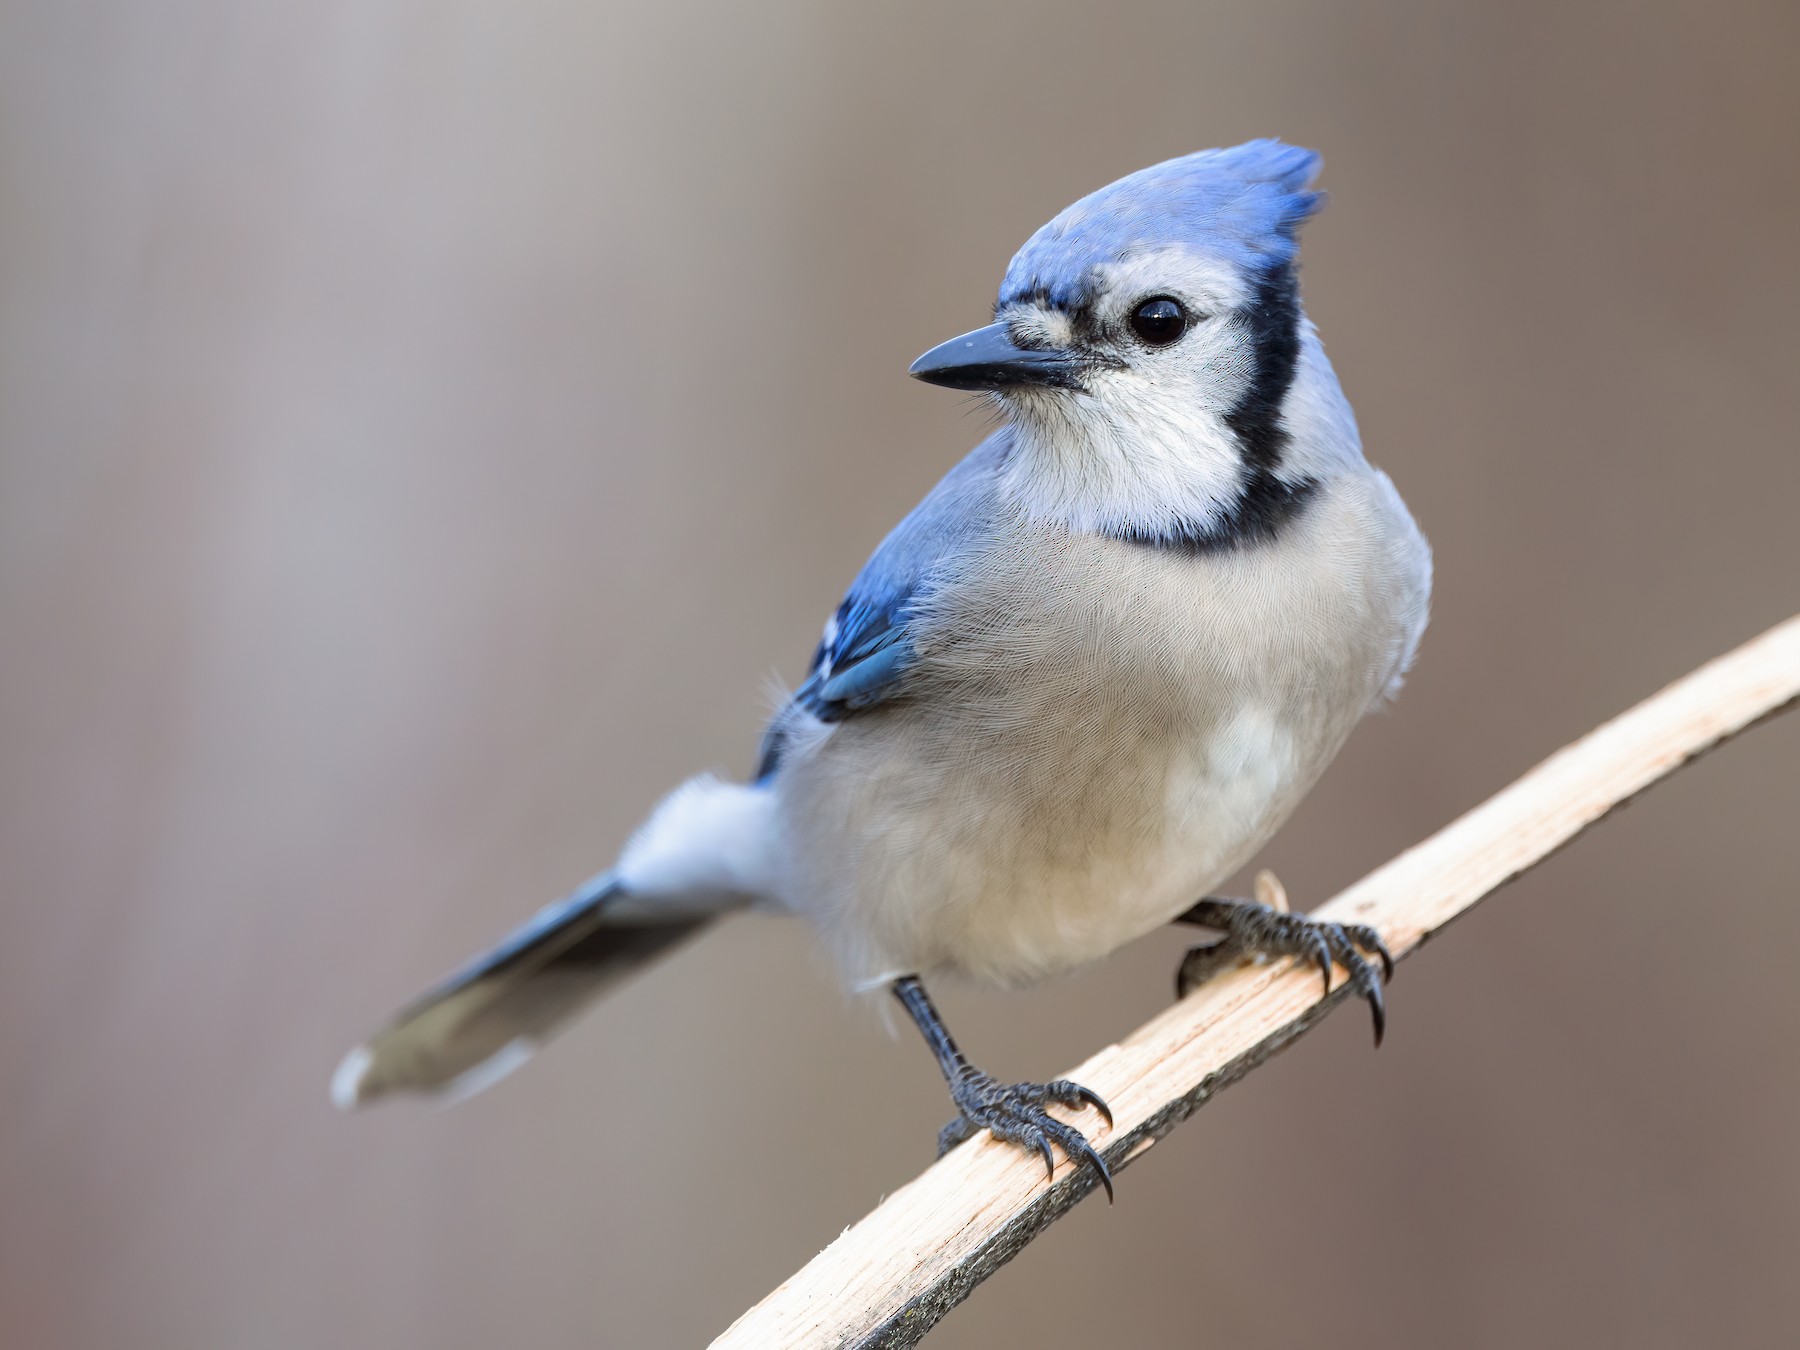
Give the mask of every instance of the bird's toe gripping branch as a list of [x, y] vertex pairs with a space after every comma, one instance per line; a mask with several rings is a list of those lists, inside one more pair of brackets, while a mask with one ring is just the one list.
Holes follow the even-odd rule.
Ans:
[[[1369, 1002], [1377, 1046], [1385, 1032], [1384, 980], [1392, 980], [1394, 961], [1380, 934], [1370, 926], [1314, 920], [1265, 902], [1207, 898], [1181, 915], [1176, 921], [1217, 929], [1225, 935], [1217, 941], [1190, 949], [1176, 975], [1177, 997], [1184, 997], [1216, 973], [1248, 956], [1292, 957], [1315, 964], [1321, 972], [1327, 994], [1331, 989], [1333, 964], [1342, 965], [1357, 996]], [[1267, 888], [1279, 895], [1278, 882]]]
[[1111, 1202], [1113, 1191], [1110, 1172], [1103, 1158], [1080, 1131], [1050, 1115], [1045, 1108], [1052, 1104], [1074, 1109], [1091, 1107], [1102, 1115], [1110, 1129], [1114, 1118], [1108, 1104], [1094, 1091], [1071, 1081], [1003, 1084], [970, 1064], [957, 1047], [918, 977], [906, 976], [895, 980], [891, 991], [910, 1014], [936, 1056], [960, 1115], [939, 1133], [938, 1156], [985, 1128], [996, 1138], [1039, 1152], [1052, 1178], [1056, 1167], [1054, 1148], [1060, 1148], [1068, 1158], [1092, 1169]]
[[1112, 1179], [1105, 1161], [1081, 1132], [1050, 1115], [1044, 1108], [1051, 1103], [1075, 1109], [1093, 1107], [1111, 1128], [1114, 1119], [1107, 1103], [1094, 1091], [1066, 1079], [1043, 1084], [1027, 1083], [1001, 1084], [985, 1072], [966, 1066], [950, 1081], [951, 1095], [961, 1115], [943, 1128], [938, 1139], [939, 1157], [984, 1128], [996, 1138], [1041, 1152], [1049, 1176], [1053, 1176], [1056, 1164], [1052, 1145], [1061, 1149], [1067, 1157], [1091, 1167], [1111, 1202], [1113, 1195]]

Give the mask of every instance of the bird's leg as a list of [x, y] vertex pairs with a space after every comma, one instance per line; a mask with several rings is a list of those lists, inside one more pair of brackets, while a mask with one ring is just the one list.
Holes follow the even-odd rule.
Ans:
[[[1215, 928], [1225, 935], [1218, 941], [1190, 949], [1176, 973], [1176, 993], [1180, 999], [1222, 969], [1248, 956], [1292, 957], [1318, 965], [1329, 994], [1334, 961], [1345, 968], [1355, 993], [1370, 1003], [1376, 1045], [1381, 1043], [1386, 1026], [1382, 981], [1393, 978], [1394, 962], [1378, 931], [1366, 925], [1331, 923], [1287, 912], [1280, 887], [1271, 874], [1263, 873], [1257, 878], [1258, 901], [1208, 897], [1177, 917], [1175, 922]], [[1379, 977], [1369, 957], [1378, 959], [1382, 971]]]
[[1087, 1088], [1066, 1079], [1043, 1083], [1003, 1084], [971, 1065], [956, 1045], [919, 978], [908, 976], [895, 980], [892, 991], [918, 1027], [936, 1057], [960, 1116], [939, 1133], [938, 1156], [984, 1128], [1000, 1139], [1040, 1152], [1051, 1175], [1054, 1171], [1053, 1143], [1071, 1159], [1091, 1166], [1111, 1201], [1114, 1191], [1107, 1165], [1081, 1132], [1049, 1115], [1043, 1108], [1050, 1103], [1075, 1108], [1091, 1106], [1112, 1126], [1112, 1113], [1104, 1100]]

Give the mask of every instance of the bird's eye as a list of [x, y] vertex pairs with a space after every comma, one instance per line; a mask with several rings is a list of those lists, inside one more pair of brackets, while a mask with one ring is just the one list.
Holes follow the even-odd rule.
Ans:
[[1157, 297], [1142, 302], [1130, 315], [1129, 326], [1137, 337], [1150, 346], [1166, 346], [1178, 340], [1186, 331], [1188, 324], [1188, 312], [1176, 301], [1167, 297]]

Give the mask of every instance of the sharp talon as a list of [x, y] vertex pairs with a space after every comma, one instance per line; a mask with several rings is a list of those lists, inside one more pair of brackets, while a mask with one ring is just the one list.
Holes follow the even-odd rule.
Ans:
[[1342, 924], [1274, 910], [1266, 904], [1213, 897], [1201, 902], [1178, 919], [1217, 928], [1227, 935], [1213, 948], [1191, 948], [1177, 973], [1177, 992], [1184, 997], [1214, 971], [1201, 968], [1207, 954], [1227, 945], [1232, 954], [1274, 958], [1293, 957], [1302, 970], [1308, 964], [1318, 967], [1327, 997], [1333, 989], [1333, 965], [1343, 966], [1353, 991], [1370, 1004], [1376, 1046], [1385, 1038], [1386, 1013], [1382, 985], [1393, 977], [1395, 961], [1381, 934], [1370, 925]]
[[1081, 1159], [1097, 1173], [1098, 1178], [1106, 1193], [1110, 1206], [1114, 1201], [1114, 1190], [1110, 1172], [1104, 1160], [1085, 1140], [1081, 1140]]
[[1042, 1084], [1018, 1083], [1003, 1086], [982, 1075], [970, 1074], [957, 1082], [954, 1095], [964, 1115], [946, 1127], [940, 1136], [940, 1145], [986, 1130], [994, 1139], [1039, 1153], [1046, 1168], [1046, 1184], [1054, 1185], [1058, 1148], [1073, 1164], [1093, 1166], [1111, 1201], [1112, 1189], [1109, 1170], [1082, 1132], [1044, 1111], [1044, 1105], [1050, 1103], [1073, 1107], [1091, 1107], [1103, 1115], [1110, 1129], [1113, 1120], [1109, 1105], [1092, 1090], [1065, 1079]]
[[1395, 972], [1395, 961], [1390, 951], [1379, 935], [1376, 935], [1372, 944], [1374, 950], [1381, 960], [1383, 971], [1384, 982], [1391, 982]]
[[1082, 1102], [1096, 1110], [1104, 1119], [1110, 1131], [1114, 1123], [1113, 1113], [1105, 1100], [1092, 1090], [1076, 1083], [1075, 1089]]
[[1003, 1084], [969, 1064], [954, 1046], [918, 980], [909, 976], [895, 981], [894, 993], [933, 1045], [959, 1116], [939, 1133], [939, 1152], [983, 1129], [993, 1140], [1029, 1150], [1036, 1150], [1045, 1163], [1047, 1185], [1054, 1186], [1057, 1146], [1072, 1163], [1092, 1165], [1111, 1202], [1114, 1190], [1104, 1161], [1080, 1131], [1051, 1115], [1043, 1108], [1051, 1103], [1073, 1107], [1091, 1106], [1104, 1116], [1110, 1128], [1113, 1118], [1109, 1105], [1094, 1091], [1068, 1080]]

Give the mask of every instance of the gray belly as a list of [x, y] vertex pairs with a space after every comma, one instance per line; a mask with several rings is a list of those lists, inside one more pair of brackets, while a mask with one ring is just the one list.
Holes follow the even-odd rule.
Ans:
[[1299, 538], [1231, 554], [1191, 556], [1080, 536], [1026, 549], [1006, 540], [963, 581], [945, 587], [916, 623], [921, 663], [905, 698], [806, 738], [779, 784], [788, 850], [783, 892], [819, 925], [852, 982], [878, 982], [900, 973], [950, 970], [1017, 985], [1088, 962], [1166, 922], [1249, 859], [1290, 813], [1403, 663], [1423, 614], [1422, 584], [1398, 585], [1397, 568], [1371, 567], [1367, 548], [1346, 554], [1325, 547], [1334, 513], [1325, 510]]

